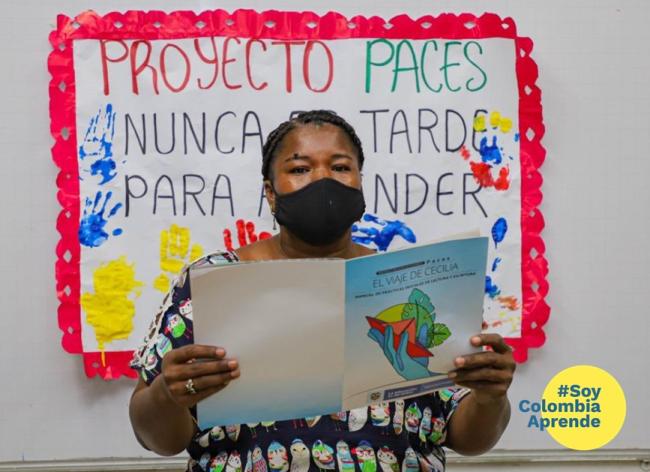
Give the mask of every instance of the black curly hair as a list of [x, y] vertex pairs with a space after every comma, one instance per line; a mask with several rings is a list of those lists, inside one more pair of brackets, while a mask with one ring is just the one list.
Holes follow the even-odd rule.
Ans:
[[271, 177], [270, 167], [276, 151], [284, 138], [290, 131], [301, 125], [312, 124], [318, 125], [323, 124], [330, 124], [338, 127], [346, 133], [357, 152], [358, 156], [359, 169], [363, 168], [364, 156], [361, 142], [352, 126], [343, 118], [334, 112], [327, 110], [312, 110], [300, 113], [289, 120], [282, 123], [274, 130], [269, 134], [263, 147], [262, 172], [264, 180], [269, 180]]

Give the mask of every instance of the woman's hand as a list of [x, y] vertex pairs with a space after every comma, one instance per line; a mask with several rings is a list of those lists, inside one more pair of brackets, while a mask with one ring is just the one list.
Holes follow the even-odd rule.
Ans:
[[428, 358], [415, 358], [410, 356], [407, 351], [408, 339], [408, 332], [404, 331], [400, 336], [397, 351], [394, 347], [394, 339], [395, 335], [392, 327], [387, 325], [384, 336], [379, 330], [373, 328], [368, 332], [368, 336], [380, 345], [386, 357], [397, 373], [407, 380], [412, 380], [429, 377], [434, 374], [428, 370], [427, 366], [428, 362]]
[[[177, 404], [187, 408], [192, 407], [202, 400], [223, 389], [232, 380], [240, 376], [239, 364], [236, 359], [225, 358], [225, 349], [218, 347], [192, 344], [171, 350], [163, 357], [160, 381], [162, 387], [171, 400]], [[196, 393], [192, 393], [188, 385], [192, 385]]]
[[476, 401], [480, 403], [492, 403], [505, 397], [512, 380], [516, 365], [513, 358], [511, 349], [499, 334], [479, 334], [470, 339], [471, 344], [477, 347], [482, 346], [489, 346], [491, 350], [459, 357], [455, 359], [454, 363], [457, 368], [449, 372], [448, 376], [457, 384], [472, 389]]

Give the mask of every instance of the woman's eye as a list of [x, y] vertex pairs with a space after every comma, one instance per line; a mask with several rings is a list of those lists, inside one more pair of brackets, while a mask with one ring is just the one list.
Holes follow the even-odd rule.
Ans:
[[345, 172], [350, 171], [350, 167], [346, 165], [337, 165], [333, 167], [333, 170], [337, 172]]
[[305, 167], [298, 167], [291, 169], [289, 172], [293, 174], [300, 174], [305, 173], [309, 171], [309, 169]]

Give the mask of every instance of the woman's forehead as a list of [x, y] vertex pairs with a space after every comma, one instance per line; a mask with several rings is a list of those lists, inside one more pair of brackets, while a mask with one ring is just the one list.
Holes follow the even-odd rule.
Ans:
[[329, 123], [308, 123], [298, 125], [284, 136], [278, 150], [278, 155], [284, 155], [296, 153], [306, 155], [317, 153], [343, 153], [356, 156], [357, 152], [350, 138], [344, 130], [337, 126]]

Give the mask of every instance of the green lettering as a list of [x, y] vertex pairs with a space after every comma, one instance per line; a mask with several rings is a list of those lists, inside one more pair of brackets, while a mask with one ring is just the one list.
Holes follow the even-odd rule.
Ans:
[[449, 69], [461, 65], [457, 62], [449, 63], [449, 50], [451, 46], [455, 46], [463, 44], [459, 41], [450, 41], [445, 43], [444, 54], [444, 65], [440, 69], [444, 75], [445, 84], [448, 90], [454, 92], [458, 92], [462, 88], [459, 86], [454, 88], [450, 85], [449, 80]]
[[[370, 92], [371, 84], [371, 66], [377, 66], [381, 67], [390, 63], [394, 56], [394, 47], [392, 43], [385, 39], [382, 38], [371, 41], [367, 41], [366, 46], [366, 67], [365, 90], [366, 94]], [[377, 43], [388, 45], [390, 48], [390, 54], [388, 58], [384, 61], [380, 62], [373, 62], [371, 58], [372, 53], [372, 49]]]
[[470, 45], [474, 45], [477, 46], [479, 54], [482, 55], [483, 51], [481, 46], [478, 42], [474, 41], [470, 41], [464, 45], [464, 55], [468, 62], [474, 66], [478, 70], [482, 76], [482, 81], [479, 86], [473, 87], [470, 84], [477, 78], [473, 77], [467, 80], [466, 85], [467, 90], [473, 92], [480, 90], [486, 85], [487, 81], [487, 76], [484, 70], [475, 62], [472, 59], [469, 55], [468, 50]]
[[[391, 91], [393, 93], [396, 89], [399, 72], [413, 71], [416, 85], [416, 89], [419, 94], [420, 91], [417, 60], [415, 52], [409, 40], [402, 40], [397, 45], [395, 65], [393, 72], [393, 81]], [[401, 67], [400, 64], [402, 46], [407, 45], [410, 52], [411, 62], [412, 65], [408, 67]]]
[[437, 89], [432, 88], [429, 83], [426, 76], [425, 57], [426, 51], [429, 44], [433, 44], [434, 51], [438, 52], [438, 46], [436, 40], [429, 40], [424, 43], [422, 47], [421, 54], [420, 69], [423, 81], [426, 87], [433, 92], [437, 93], [441, 92], [442, 88], [442, 83], [439, 84]]

